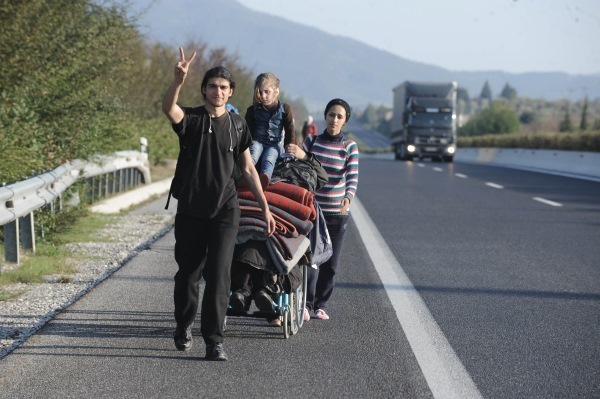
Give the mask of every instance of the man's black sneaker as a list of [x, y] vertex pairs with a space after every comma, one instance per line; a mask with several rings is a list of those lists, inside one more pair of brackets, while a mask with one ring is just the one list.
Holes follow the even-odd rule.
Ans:
[[192, 346], [192, 329], [191, 325], [186, 328], [181, 327], [177, 326], [175, 330], [174, 337], [174, 342], [177, 350], [181, 351], [185, 351], [189, 350]]
[[263, 290], [260, 290], [255, 293], [254, 298], [255, 303], [257, 308], [261, 311], [274, 311], [274, 303], [271, 297], [268, 293]]
[[208, 344], [206, 347], [206, 360], [215, 361], [227, 361], [228, 359], [227, 355], [223, 347], [223, 343], [218, 343], [214, 344]]

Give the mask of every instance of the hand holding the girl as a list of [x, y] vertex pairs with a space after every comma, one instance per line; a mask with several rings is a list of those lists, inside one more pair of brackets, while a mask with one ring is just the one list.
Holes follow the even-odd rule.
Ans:
[[304, 159], [306, 155], [306, 152], [299, 146], [295, 144], [291, 143], [286, 147], [286, 151], [291, 154], [297, 159]]

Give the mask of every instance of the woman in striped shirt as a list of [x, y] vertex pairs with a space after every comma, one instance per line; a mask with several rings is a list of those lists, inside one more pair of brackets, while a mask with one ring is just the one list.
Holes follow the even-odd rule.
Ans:
[[[330, 259], [317, 269], [310, 268], [307, 295], [307, 311], [314, 311], [315, 318], [325, 320], [329, 319], [326, 309], [334, 287], [334, 278], [342, 248], [344, 238], [349, 217], [350, 204], [356, 192], [358, 180], [358, 169], [359, 151], [355, 142], [346, 138], [341, 131], [350, 118], [351, 110], [347, 102], [341, 99], [333, 99], [327, 105], [324, 113], [326, 124], [326, 128], [321, 135], [307, 137], [302, 148], [294, 144], [288, 144], [287, 151], [300, 160], [310, 156], [316, 157], [329, 175], [329, 180], [326, 185], [315, 193], [315, 197], [324, 215], [332, 243], [333, 253]], [[305, 321], [309, 318], [309, 312], [305, 312]]]

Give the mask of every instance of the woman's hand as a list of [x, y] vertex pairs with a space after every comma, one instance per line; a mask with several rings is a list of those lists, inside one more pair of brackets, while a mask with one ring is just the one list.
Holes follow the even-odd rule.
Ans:
[[297, 159], [304, 159], [306, 155], [306, 152], [299, 146], [295, 144], [290, 143], [286, 148], [286, 151], [292, 155]]
[[346, 214], [348, 209], [350, 205], [350, 201], [346, 196], [341, 202], [341, 212], [342, 214]]
[[190, 66], [196, 56], [196, 52], [194, 52], [191, 58], [187, 61], [185, 58], [184, 52], [182, 47], [179, 48], [180, 52], [181, 60], [176, 64], [174, 72], [175, 81], [180, 84], [183, 84], [187, 75]]

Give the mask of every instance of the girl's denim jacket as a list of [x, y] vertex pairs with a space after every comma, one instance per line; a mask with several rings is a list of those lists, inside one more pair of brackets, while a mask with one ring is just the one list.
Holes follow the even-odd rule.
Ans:
[[283, 118], [284, 106], [282, 102], [278, 100], [278, 104], [274, 110], [270, 111], [259, 105], [254, 107], [254, 128], [252, 133], [253, 139], [264, 145], [274, 145], [280, 143], [283, 138]]

